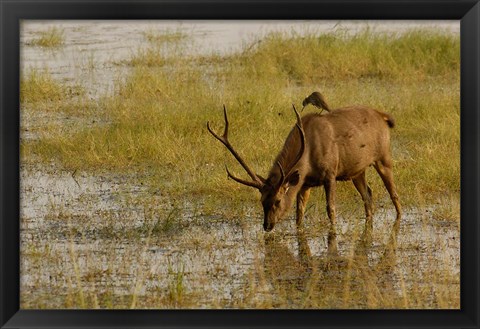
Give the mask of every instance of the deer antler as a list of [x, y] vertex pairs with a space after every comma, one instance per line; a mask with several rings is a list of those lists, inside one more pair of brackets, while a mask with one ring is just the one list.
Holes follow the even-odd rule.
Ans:
[[232, 175], [227, 166], [226, 165], [226, 169], [228, 177], [231, 178], [239, 183], [243, 184], [244, 185], [260, 189], [262, 186], [263, 188], [263, 182], [261, 186], [255, 181], [249, 181], [238, 178]]
[[288, 166], [288, 170], [284, 170], [280, 162], [277, 162], [278, 167], [279, 166], [281, 174], [281, 179], [280, 181], [282, 185], [286, 177], [290, 174], [292, 170], [301, 158], [303, 156], [305, 149], [305, 134], [303, 129], [303, 125], [299, 114], [296, 109], [294, 105], [292, 103], [293, 109], [294, 111], [297, 119], [296, 126], [298, 129], [300, 136], [300, 141], [301, 143], [299, 152], [296, 157], [294, 161]]
[[232, 146], [228, 140], [228, 129], [229, 125], [225, 105], [223, 107], [224, 111], [224, 115], [225, 125], [224, 132], [222, 136], [217, 135], [210, 127], [209, 122], [207, 122], [207, 128], [209, 132], [227, 148], [246, 171], [253, 181], [251, 182], [238, 178], [234, 176], [229, 172], [228, 168], [226, 168], [228, 176], [229, 177], [242, 184], [260, 189], [264, 186], [265, 180], [251, 170], [245, 162], [235, 150]]

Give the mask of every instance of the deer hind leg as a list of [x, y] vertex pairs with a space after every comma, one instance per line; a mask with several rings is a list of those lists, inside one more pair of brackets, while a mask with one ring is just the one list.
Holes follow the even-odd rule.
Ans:
[[364, 203], [366, 218], [366, 226], [372, 229], [373, 224], [372, 222], [373, 210], [372, 189], [368, 186], [365, 175], [365, 170], [361, 174], [354, 178], [352, 180], [355, 187], [361, 196]]
[[336, 219], [335, 208], [336, 187], [336, 183], [335, 178], [327, 180], [324, 184], [324, 185], [326, 196], [326, 201], [327, 205], [326, 210], [327, 210], [327, 214], [329, 218], [331, 226], [330, 230], [334, 232], [335, 232]]
[[296, 218], [296, 222], [297, 228], [300, 228], [303, 222], [304, 215], [306, 204], [309, 198], [310, 194], [311, 188], [307, 187], [302, 187], [302, 188], [297, 195], [297, 201]]
[[391, 159], [383, 159], [374, 163], [374, 167], [380, 176], [388, 192], [395, 207], [397, 214], [396, 221], [400, 221], [401, 217], [401, 207], [393, 178], [392, 163]]

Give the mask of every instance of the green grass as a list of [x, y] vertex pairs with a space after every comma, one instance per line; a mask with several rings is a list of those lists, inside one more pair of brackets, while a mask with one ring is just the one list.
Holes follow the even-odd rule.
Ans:
[[39, 36], [27, 44], [33, 46], [37, 46], [47, 48], [54, 48], [59, 47], [63, 45], [65, 41], [64, 30], [56, 27], [49, 27], [47, 30], [39, 32]]

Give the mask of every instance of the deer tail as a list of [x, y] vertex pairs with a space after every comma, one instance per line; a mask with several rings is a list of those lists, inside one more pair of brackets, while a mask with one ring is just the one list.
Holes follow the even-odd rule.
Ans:
[[395, 124], [395, 119], [390, 114], [381, 112], [382, 117], [388, 125], [390, 128], [394, 128]]

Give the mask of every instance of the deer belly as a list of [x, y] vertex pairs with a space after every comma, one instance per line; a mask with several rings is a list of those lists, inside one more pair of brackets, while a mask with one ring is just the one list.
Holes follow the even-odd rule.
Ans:
[[367, 167], [373, 163], [373, 160], [369, 158], [367, 159], [351, 159], [351, 161], [344, 161], [342, 165], [339, 165], [337, 169], [336, 180], [343, 181], [349, 180], [356, 177], [360, 174], [365, 171]]
[[320, 177], [316, 176], [306, 176], [303, 186], [308, 187], [315, 187], [322, 186], [324, 183], [324, 179]]
[[346, 181], [350, 180], [354, 178], [363, 172], [363, 170], [352, 174], [346, 174], [338, 175], [336, 178], [337, 181]]

